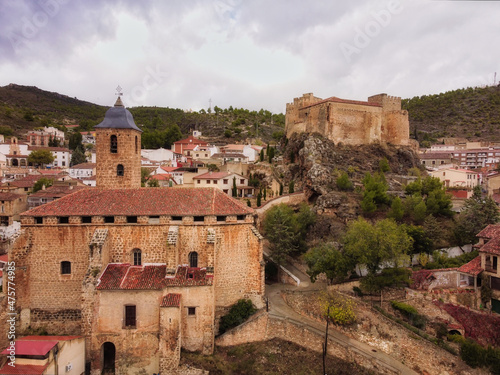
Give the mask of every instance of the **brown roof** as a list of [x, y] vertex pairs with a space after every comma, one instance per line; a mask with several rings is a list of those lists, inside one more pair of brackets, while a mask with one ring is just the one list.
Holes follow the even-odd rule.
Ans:
[[231, 175], [233, 173], [223, 172], [206, 172], [206, 173], [193, 177], [196, 179], [220, 179], [225, 178]]
[[179, 189], [157, 188], [115, 189], [97, 189], [83, 189], [75, 193], [26, 212], [21, 216], [110, 216], [114, 215], [133, 216], [165, 215], [176, 216], [238, 215], [254, 213], [252, 209], [225, 194], [217, 188], [185, 188]]
[[175, 142], [173, 143], [176, 144], [195, 144], [204, 145], [208, 145], [208, 143], [204, 141], [199, 140], [199, 139], [194, 137], [194, 136], [191, 135], [186, 138]]
[[483, 270], [481, 267], [481, 256], [477, 256], [476, 258], [458, 268], [459, 273], [460, 272], [465, 273], [472, 275], [479, 275]]
[[11, 181], [6, 182], [1, 185], [3, 187], [11, 186], [12, 187], [21, 187], [19, 188], [28, 187], [33, 187], [33, 186], [37, 181], [43, 177], [45, 177], [42, 175], [27, 175], [27, 176]]
[[330, 102], [359, 105], [365, 105], [370, 106], [381, 107], [381, 105], [377, 103], [373, 102], [361, 101], [342, 99], [335, 97], [332, 97], [328, 98], [301, 108], [300, 109], [310, 108], [311, 107], [325, 103]]
[[179, 307], [180, 305], [181, 294], [174, 293], [170, 293], [166, 295], [165, 295], [162, 300], [160, 306], [161, 307]]
[[96, 163], [80, 163], [82, 164], [75, 165], [69, 168], [72, 169], [92, 169], [96, 168]]
[[72, 194], [80, 190], [90, 188], [87, 186], [73, 186], [63, 185], [65, 186], [54, 185], [30, 195], [29, 197], [48, 197], [59, 198], [67, 195]]
[[212, 155], [212, 158], [217, 158], [232, 157], [245, 158], [249, 158], [243, 154], [239, 153], [214, 153], [216, 154]]
[[431, 153], [418, 154], [419, 159], [452, 159], [453, 157], [453, 153], [449, 152], [440, 152], [442, 153], [436, 152]]
[[492, 238], [500, 235], [500, 224], [490, 224], [476, 235], [477, 237], [484, 238]]
[[494, 237], [485, 244], [479, 248], [479, 252], [481, 252], [500, 255], [500, 237]]
[[5, 192], [0, 192], [0, 201], [12, 201], [22, 197], [24, 196], [18, 194]]
[[206, 269], [200, 268], [190, 268], [186, 266], [178, 266], [176, 274], [171, 276], [167, 274], [167, 269], [166, 265], [153, 265], [133, 266], [127, 263], [109, 263], [100, 277], [96, 289], [101, 290], [160, 290], [168, 286], [201, 286], [212, 285], [213, 275], [206, 275]]
[[58, 151], [69, 152], [71, 151], [67, 148], [61, 147], [53, 147], [37, 146], [33, 146], [29, 145], [28, 148], [30, 150], [41, 150]]

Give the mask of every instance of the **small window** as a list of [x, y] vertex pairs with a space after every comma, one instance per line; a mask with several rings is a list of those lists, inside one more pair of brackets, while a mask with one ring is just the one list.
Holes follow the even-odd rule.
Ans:
[[204, 216], [194, 216], [194, 222], [204, 222]]
[[92, 223], [92, 217], [90, 216], [82, 216], [81, 218], [81, 222], [84, 223]]
[[134, 305], [126, 305], [125, 308], [125, 327], [136, 327], [136, 306]]
[[104, 218], [104, 222], [107, 223], [113, 223], [115, 222], [114, 218], [115, 220], [114, 216], [105, 216]]
[[188, 314], [189, 316], [193, 316], [196, 315], [196, 307], [188, 307]]
[[243, 185], [245, 184], [245, 180], [244, 179], [240, 179], [240, 184]]
[[59, 217], [58, 219], [58, 223], [61, 224], [68, 224], [69, 222], [69, 217]]
[[211, 180], [207, 180], [206, 183], [206, 184], [210, 184], [211, 182]]
[[133, 265], [136, 266], [141, 266], [142, 264], [142, 253], [140, 249], [134, 249], [132, 253], [133, 255]]
[[245, 215], [237, 215], [237, 220], [245, 220]]
[[201, 182], [201, 180], [197, 180], [197, 183], [200, 184]]
[[198, 266], [198, 253], [196, 252], [193, 252], [189, 253], [189, 264], [191, 268], [197, 268]]
[[122, 164], [118, 164], [120, 165], [117, 165], [117, 176], [124, 176], [124, 166]]
[[223, 179], [223, 184], [228, 184], [228, 179]]
[[117, 144], [118, 146], [117, 136], [115, 135], [111, 135], [110, 140], [110, 152], [113, 153], [117, 153]]
[[127, 223], [137, 223], [137, 216], [127, 216]]
[[182, 217], [180, 216], [172, 216], [171, 219], [173, 221], [182, 221]]
[[225, 222], [226, 220], [226, 216], [217, 216], [217, 221], [220, 222]]
[[213, 180], [213, 184], [217, 184], [217, 180]]
[[35, 217], [35, 223], [38, 224], [43, 224], [43, 217]]
[[67, 261], [62, 261], [61, 264], [61, 274], [71, 274], [71, 262]]

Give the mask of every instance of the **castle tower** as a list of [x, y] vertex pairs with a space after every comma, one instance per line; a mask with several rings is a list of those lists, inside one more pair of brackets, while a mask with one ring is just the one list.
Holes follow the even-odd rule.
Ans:
[[142, 131], [136, 126], [132, 115], [124, 106], [119, 96], [115, 105], [106, 112], [104, 120], [95, 127], [96, 133], [96, 186], [100, 188], [141, 188], [141, 135]]

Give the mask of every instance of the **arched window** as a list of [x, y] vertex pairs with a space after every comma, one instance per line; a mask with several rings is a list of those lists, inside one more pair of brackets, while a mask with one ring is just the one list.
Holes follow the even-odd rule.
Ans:
[[197, 268], [198, 266], [198, 253], [196, 252], [193, 252], [189, 253], [189, 264], [191, 268]]
[[142, 254], [140, 249], [134, 249], [132, 252], [132, 257], [133, 265], [136, 266], [141, 266], [142, 264]]
[[117, 136], [115, 135], [111, 135], [110, 140], [110, 152], [113, 153], [117, 153], [117, 149], [118, 145]]
[[71, 262], [67, 261], [62, 261], [61, 264], [61, 274], [71, 274]]
[[117, 176], [124, 176], [124, 166], [122, 164], [118, 164], [120, 165], [117, 165]]

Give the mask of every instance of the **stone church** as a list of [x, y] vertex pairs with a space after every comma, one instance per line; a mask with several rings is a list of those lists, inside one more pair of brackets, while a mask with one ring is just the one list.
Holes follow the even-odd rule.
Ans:
[[131, 114], [118, 98], [116, 105], [108, 110], [103, 121], [96, 126], [97, 188], [82, 190], [26, 212], [21, 216], [22, 232], [10, 254], [10, 261], [16, 262], [17, 309], [20, 314], [19, 330], [43, 328], [50, 334], [83, 335], [86, 341], [86, 359], [92, 374], [110, 373], [123, 374], [175, 373], [180, 359], [180, 348], [212, 354], [220, 317], [241, 298], [249, 298], [259, 308], [263, 306], [264, 282], [264, 267], [261, 236], [255, 227], [253, 210], [214, 188], [141, 188], [140, 158], [141, 130], [137, 127]]

